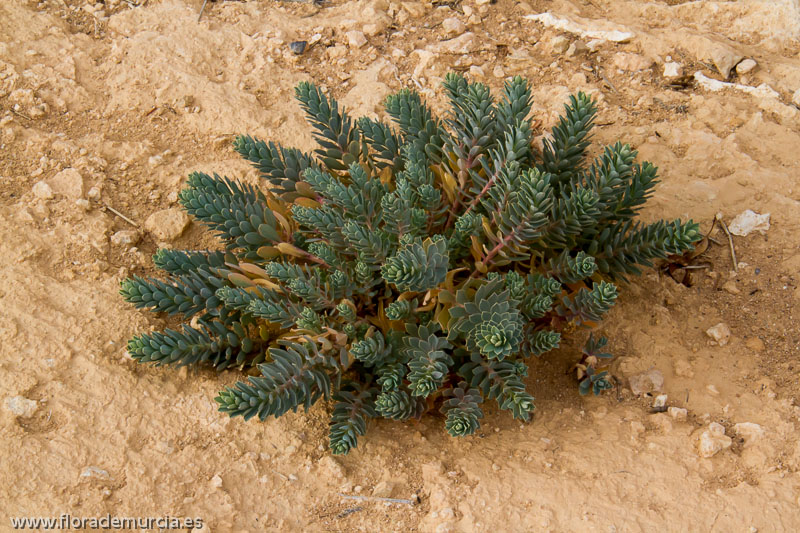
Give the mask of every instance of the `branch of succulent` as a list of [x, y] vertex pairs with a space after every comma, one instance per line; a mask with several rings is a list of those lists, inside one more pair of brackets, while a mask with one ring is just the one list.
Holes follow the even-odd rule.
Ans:
[[[258, 188], [222, 177], [193, 172], [179, 198], [186, 210], [222, 238], [224, 251], [158, 251], [154, 263], [169, 275], [165, 280], [135, 277], [122, 282], [122, 296], [138, 307], [193, 319], [184, 329], [142, 334], [129, 341], [129, 352], [137, 361], [164, 364], [208, 363], [219, 369], [256, 367], [259, 374], [222, 391], [216, 399], [222, 412], [263, 419], [313, 405], [322, 398], [333, 402], [329, 445], [334, 453], [349, 453], [374, 417], [405, 420], [439, 407], [451, 436], [472, 435], [480, 426], [483, 400], [494, 400], [518, 419], [529, 420], [535, 401], [525, 388], [526, 358], [558, 348], [564, 326], [594, 328], [618, 298], [614, 280], [638, 273], [654, 259], [686, 252], [701, 238], [697, 224], [678, 220], [644, 224], [635, 219], [657, 182], [656, 168], [649, 163], [635, 164], [636, 151], [618, 142], [590, 161], [587, 154], [597, 107], [583, 92], [573, 96], [540, 153], [532, 148], [531, 91], [526, 79], [509, 79], [497, 100], [484, 85], [450, 73], [444, 83], [452, 108], [439, 120], [414, 91], [404, 90], [387, 98], [385, 107], [398, 129], [365, 117], [356, 121], [314, 85], [302, 82], [295, 91], [320, 144], [314, 155], [242, 135], [233, 146], [262, 173], [266, 186]], [[608, 340], [590, 335], [576, 368], [580, 392], [598, 394], [611, 386], [599, 363], [611, 356], [601, 351]]]

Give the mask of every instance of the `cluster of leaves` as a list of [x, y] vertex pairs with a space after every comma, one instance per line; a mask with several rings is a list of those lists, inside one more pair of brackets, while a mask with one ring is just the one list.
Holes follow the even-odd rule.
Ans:
[[[651, 163], [635, 164], [636, 152], [621, 142], [607, 147], [591, 162], [587, 154], [596, 107], [587, 94], [574, 95], [540, 154], [532, 148], [531, 91], [526, 79], [510, 79], [497, 100], [484, 85], [451, 73], [443, 83], [452, 107], [443, 119], [437, 118], [414, 91], [404, 90], [386, 99], [386, 110], [399, 129], [369, 118], [353, 119], [311, 83], [301, 83], [295, 90], [320, 146], [313, 155], [243, 135], [235, 140], [235, 149], [259, 170], [270, 186], [260, 189], [217, 175], [192, 173], [179, 199], [186, 210], [221, 238], [225, 251], [158, 251], [154, 263], [169, 274], [168, 280], [135, 277], [122, 282], [122, 295], [138, 307], [181, 316], [193, 325], [140, 335], [129, 341], [129, 353], [141, 362], [181, 365], [204, 362], [219, 367], [251, 367], [259, 373], [221, 392], [216, 399], [223, 413], [263, 419], [312, 405], [321, 398], [334, 401], [329, 442], [334, 453], [348, 453], [373, 417], [406, 420], [439, 406], [451, 436], [471, 435], [479, 428], [482, 402], [493, 400], [517, 419], [528, 420], [535, 404], [525, 385], [527, 359], [558, 347], [565, 325], [594, 328], [618, 297], [614, 280], [635, 273], [654, 259], [686, 252], [700, 237], [696, 223], [676, 221], [644, 224], [634, 219], [657, 183], [657, 170]], [[577, 369], [581, 393], [598, 392], [611, 387], [606, 373], [598, 368], [606, 340], [590, 338]]]

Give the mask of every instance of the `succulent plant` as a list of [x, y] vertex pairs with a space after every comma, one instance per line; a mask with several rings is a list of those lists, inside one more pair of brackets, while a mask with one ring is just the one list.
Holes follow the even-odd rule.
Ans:
[[[403, 420], [419, 416], [438, 405], [445, 417], [445, 429], [453, 436], [467, 436], [479, 429], [483, 400], [494, 400], [516, 418], [528, 421], [535, 401], [525, 388], [526, 358], [558, 348], [565, 325], [594, 328], [617, 299], [615, 280], [637, 273], [654, 259], [686, 252], [701, 238], [696, 223], [677, 220], [645, 224], [635, 219], [657, 182], [657, 169], [650, 163], [635, 164], [636, 152], [620, 142], [607, 147], [593, 160], [587, 157], [596, 106], [583, 92], [573, 96], [540, 153], [533, 145], [530, 84], [519, 76], [508, 81], [497, 100], [486, 86], [452, 73], [443, 82], [452, 107], [443, 119], [437, 118], [416, 92], [405, 90], [386, 98], [386, 111], [398, 128], [369, 118], [353, 119], [313, 84], [303, 82], [295, 90], [320, 146], [313, 154], [241, 135], [233, 147], [262, 173], [264, 188], [198, 172], [191, 174], [179, 198], [186, 211], [220, 237], [225, 247], [217, 251], [159, 250], [153, 262], [169, 275], [166, 279], [134, 277], [122, 282], [122, 295], [137, 307], [192, 319], [180, 328], [138, 335], [129, 342], [130, 355], [141, 362], [181, 365], [199, 363], [250, 370], [252, 374], [216, 397], [220, 410], [232, 416], [265, 418], [308, 407], [323, 398], [332, 402], [330, 446], [334, 453], [350, 452], [373, 418]], [[606, 340], [591, 337], [577, 366], [580, 393], [598, 393], [611, 386], [607, 374], [598, 367]]]

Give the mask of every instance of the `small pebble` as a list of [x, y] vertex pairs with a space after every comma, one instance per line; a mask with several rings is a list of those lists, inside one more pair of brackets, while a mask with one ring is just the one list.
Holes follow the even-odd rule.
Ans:
[[718, 324], [706, 330], [706, 334], [712, 339], [720, 346], [725, 346], [729, 341], [731, 335], [731, 331], [728, 325], [724, 323], [718, 323]]
[[457, 18], [451, 17], [443, 20], [442, 23], [442, 27], [446, 34], [451, 35], [458, 35], [464, 32], [466, 28], [463, 22], [462, 22]]
[[709, 424], [708, 429], [701, 434], [699, 445], [699, 452], [702, 458], [709, 458], [721, 451], [730, 447], [732, 443], [732, 439], [725, 435], [725, 428], [719, 423], [713, 422]]
[[668, 396], [667, 394], [662, 394], [655, 397], [652, 407], [655, 409], [660, 409], [665, 407], [667, 402]]
[[682, 74], [682, 70], [680, 64], [675, 62], [667, 62], [664, 66], [663, 76], [666, 78], [679, 78]]
[[89, 478], [110, 479], [110, 475], [107, 471], [95, 466], [88, 466], [81, 472], [80, 476]]
[[734, 281], [728, 281], [722, 285], [722, 289], [731, 294], [736, 295], [740, 294], [741, 292]]
[[757, 62], [755, 60], [748, 58], [740, 62], [736, 67], [736, 72], [740, 75], [746, 74], [750, 72], [757, 66]]
[[355, 49], [363, 47], [367, 42], [366, 36], [363, 32], [354, 30], [355, 31], [350, 31], [345, 34], [347, 38], [349, 47]]
[[677, 421], [686, 421], [688, 413], [687, 409], [683, 408], [673, 407], [668, 407], [668, 413], [670, 417]]
[[290, 49], [295, 55], [299, 55], [303, 54], [306, 49], [307, 45], [307, 41], [294, 41], [289, 44]]

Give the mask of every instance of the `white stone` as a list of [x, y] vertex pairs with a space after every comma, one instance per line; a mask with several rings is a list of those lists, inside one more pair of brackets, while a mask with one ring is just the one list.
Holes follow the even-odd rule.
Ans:
[[349, 47], [355, 49], [360, 48], [367, 44], [367, 40], [365, 35], [362, 31], [353, 30], [345, 33], [347, 38]]
[[695, 81], [702, 87], [708, 90], [716, 92], [726, 89], [734, 89], [761, 98], [779, 100], [780, 94], [776, 91], [766, 84], [762, 84], [756, 87], [740, 84], [724, 82], [707, 77], [702, 72], [698, 71], [694, 74]]
[[706, 334], [712, 339], [720, 346], [723, 346], [727, 344], [729, 340], [731, 335], [731, 331], [728, 325], [724, 323], [720, 323], [706, 330]]
[[39, 181], [33, 186], [32, 191], [34, 195], [38, 198], [48, 200], [46, 199], [51, 199], [54, 197], [54, 193], [50, 185], [43, 181]]
[[87, 194], [87, 198], [94, 200], [99, 200], [101, 195], [101, 191], [99, 188], [95, 186], [90, 188]]
[[211, 482], [211, 486], [214, 488], [219, 488], [222, 486], [223, 482], [222, 477], [217, 474], [212, 477]]
[[752, 59], [748, 58], [743, 60], [736, 65], [736, 72], [740, 75], [746, 74], [750, 72], [757, 66], [757, 62]]
[[683, 408], [673, 407], [668, 407], [668, 413], [670, 417], [677, 421], [686, 421], [688, 413], [687, 409]]
[[546, 12], [547, 13], [534, 14], [525, 16], [524, 19], [535, 21], [549, 27], [579, 35], [586, 38], [617, 42], [628, 42], [634, 37], [634, 33], [617, 29], [611, 30], [598, 28], [590, 26], [594, 21], [586, 21], [589, 25], [583, 25], [566, 18], [558, 17]]
[[91, 478], [106, 479], [110, 479], [110, 475], [107, 471], [95, 466], [89, 466], [84, 468], [80, 475], [82, 477]]
[[84, 187], [83, 178], [77, 170], [73, 168], [66, 168], [51, 178], [48, 182], [54, 193], [76, 199], [82, 197], [84, 193]]
[[129, 246], [134, 245], [138, 243], [140, 239], [140, 235], [138, 231], [132, 230], [123, 230], [115, 232], [110, 238], [111, 245], [120, 246]]
[[483, 70], [480, 66], [478, 66], [474, 65], [470, 67], [469, 72], [471, 77], [474, 78], [481, 78], [485, 77], [485, 74]]
[[505, 72], [501, 65], [496, 65], [493, 70], [492, 72], [493, 76], [497, 77], [498, 78], [504, 78], [505, 76]]
[[699, 442], [699, 453], [701, 457], [709, 458], [721, 451], [728, 448], [732, 445], [732, 439], [725, 435], [725, 430], [723, 426], [715, 422], [709, 424], [708, 429], [701, 434]]
[[34, 414], [38, 407], [38, 403], [36, 401], [28, 399], [22, 396], [17, 396], [13, 397], [6, 398], [5, 404], [6, 408], [16, 416], [24, 418], [30, 417]]
[[183, 210], [176, 208], [172, 208], [158, 211], [149, 216], [145, 223], [145, 229], [152, 234], [158, 239], [164, 241], [170, 241], [175, 239], [181, 235], [189, 224], [190, 220]]
[[735, 433], [744, 439], [744, 447], [747, 448], [759, 440], [765, 435], [765, 431], [761, 425], [749, 422], [745, 422], [743, 423], [738, 423], [734, 425], [734, 429]]
[[446, 34], [451, 35], [456, 35], [460, 34], [464, 32], [466, 28], [464, 23], [457, 18], [453, 17], [449, 17], [442, 21], [442, 27]]
[[652, 407], [655, 409], [665, 408], [668, 399], [668, 395], [666, 394], [662, 394], [655, 397]]
[[676, 62], [667, 62], [664, 66], [663, 76], [666, 78], [679, 78], [682, 74], [682, 69], [680, 64]]
[[735, 217], [728, 226], [729, 231], [733, 234], [739, 236], [747, 236], [755, 230], [764, 235], [770, 227], [770, 213], [760, 214], [748, 209]]

